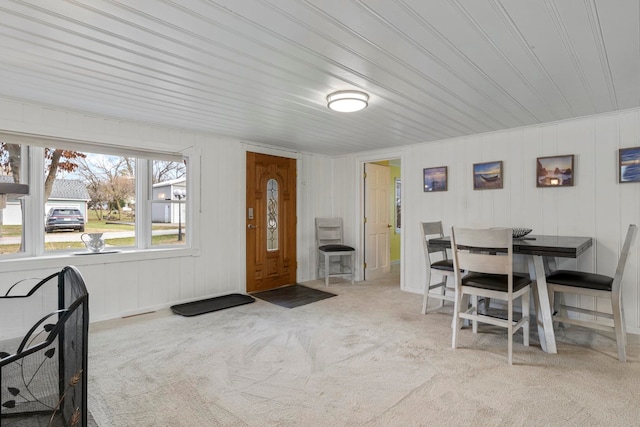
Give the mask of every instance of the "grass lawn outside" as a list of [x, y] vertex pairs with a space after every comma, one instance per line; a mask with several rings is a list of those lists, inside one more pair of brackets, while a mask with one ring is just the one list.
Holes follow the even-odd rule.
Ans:
[[[50, 251], [74, 249], [86, 249], [85, 245], [81, 242], [45, 242], [45, 250]], [[152, 237], [152, 245], [168, 245], [173, 244], [180, 245], [185, 244], [186, 240], [178, 241], [177, 235], [169, 234], [171, 235], [160, 235]], [[132, 247], [135, 243], [135, 237], [130, 237], [128, 238], [106, 239], [105, 241], [106, 245], [105, 250], [121, 247]], [[0, 254], [11, 254], [18, 253], [20, 245], [18, 244], [9, 244], [7, 245], [0, 245]]]
[[[136, 228], [132, 225], [124, 222], [90, 219], [85, 226], [85, 232], [90, 233], [118, 231], [131, 231]], [[22, 225], [0, 225], [0, 236], [9, 237], [20, 237], [22, 232]], [[157, 230], [176, 229], [178, 228], [177, 224], [154, 223], [152, 226], [152, 230]]]

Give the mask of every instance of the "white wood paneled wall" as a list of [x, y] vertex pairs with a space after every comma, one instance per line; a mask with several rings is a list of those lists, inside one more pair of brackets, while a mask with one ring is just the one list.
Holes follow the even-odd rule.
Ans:
[[[559, 266], [612, 275], [627, 225], [640, 222], [640, 184], [617, 184], [617, 148], [639, 145], [640, 109], [524, 128], [410, 146], [401, 149], [403, 189], [403, 288], [413, 292], [422, 292], [424, 280], [424, 259], [417, 229], [420, 221], [443, 220], [445, 226], [527, 226], [539, 234], [583, 235], [595, 237], [596, 245], [577, 260], [563, 260]], [[201, 152], [202, 186], [199, 208], [201, 229], [196, 231], [200, 252], [186, 257], [129, 260], [116, 257], [114, 263], [86, 259], [79, 267], [89, 286], [91, 319], [96, 321], [163, 308], [176, 303], [245, 290], [245, 228], [244, 173], [245, 151], [252, 146], [213, 135], [132, 122], [0, 98], [0, 129], [142, 148], [157, 148], [174, 151], [195, 147]], [[298, 156], [298, 281], [315, 278], [316, 258], [314, 236], [314, 218], [318, 216], [341, 216], [345, 222], [345, 239], [357, 245], [361, 221], [359, 216], [360, 154], [332, 159], [323, 156], [303, 154]], [[558, 154], [575, 154], [576, 186], [567, 188], [535, 188], [535, 161], [537, 157]], [[637, 242], [631, 253], [624, 279], [624, 304], [630, 333], [640, 333], [640, 257]], [[40, 268], [18, 262], [0, 263], [0, 291], [24, 277], [41, 277], [76, 260], [72, 257], [47, 259]], [[505, 187], [500, 190], [473, 191], [471, 177], [472, 163], [496, 160], [504, 161]], [[443, 165], [449, 166], [449, 191], [440, 193], [423, 193], [422, 188], [422, 168]], [[584, 298], [580, 303], [588, 307], [598, 302]]]
[[[640, 223], [640, 183], [619, 184], [617, 173], [618, 148], [640, 146], [640, 111], [636, 109], [536, 126], [422, 144], [405, 147], [402, 153], [404, 290], [421, 293], [424, 285], [425, 269], [418, 227], [418, 222], [442, 220], [447, 231], [452, 225], [473, 227], [520, 226], [532, 228], [534, 234], [593, 236], [596, 244], [577, 260], [559, 259], [559, 267], [613, 275], [628, 225]], [[536, 157], [575, 154], [575, 186], [563, 188], [537, 188], [535, 182]], [[636, 241], [627, 264], [624, 279], [624, 305], [629, 332], [640, 333], [640, 252]], [[497, 190], [473, 190], [472, 167], [473, 163], [503, 160], [505, 188]], [[448, 165], [448, 192], [424, 193], [422, 189], [422, 168]], [[580, 302], [584, 307], [600, 303], [591, 298], [583, 298]]]
[[[27, 277], [43, 277], [67, 265], [76, 265], [85, 277], [90, 296], [90, 313], [92, 322], [156, 310], [178, 303], [238, 292], [245, 292], [245, 150], [260, 151], [260, 147], [207, 134], [104, 117], [0, 98], [0, 130], [75, 139], [127, 147], [179, 151], [193, 148], [201, 154], [201, 193], [194, 209], [199, 217], [200, 229], [194, 230], [193, 237], [199, 251], [186, 255], [127, 258], [127, 254], [118, 254], [109, 258], [64, 256], [28, 261], [0, 261], [0, 292], [4, 292], [13, 283]], [[298, 193], [298, 282], [315, 278], [314, 217], [332, 215], [332, 161], [326, 156], [294, 154], [299, 160]], [[0, 325], [0, 338], [14, 327], [21, 329], [22, 317], [16, 316], [14, 325]]]

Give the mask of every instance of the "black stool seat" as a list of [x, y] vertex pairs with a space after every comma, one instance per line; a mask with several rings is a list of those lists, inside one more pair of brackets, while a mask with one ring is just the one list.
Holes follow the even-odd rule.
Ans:
[[613, 278], [603, 275], [592, 273], [577, 271], [563, 270], [559, 270], [547, 276], [547, 282], [562, 285], [590, 289], [608, 291], [612, 291]]
[[448, 259], [435, 262], [430, 265], [430, 268], [438, 270], [449, 271], [454, 271], [453, 260]]
[[339, 244], [331, 244], [327, 245], [319, 246], [319, 250], [325, 252], [337, 252], [348, 251], [352, 251], [356, 250], [353, 247], [345, 245]]
[[[501, 291], [506, 292], [508, 287], [508, 276], [497, 274], [479, 273], [471, 272], [462, 278], [462, 286], [472, 284], [473, 287], [490, 290]], [[525, 287], [531, 283], [531, 281], [528, 277], [515, 274], [513, 274], [513, 293]]]

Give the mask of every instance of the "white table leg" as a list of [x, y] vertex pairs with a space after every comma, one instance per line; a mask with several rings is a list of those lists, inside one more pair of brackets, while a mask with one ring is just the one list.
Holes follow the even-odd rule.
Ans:
[[536, 285], [533, 289], [534, 293], [534, 300], [536, 307], [536, 318], [541, 347], [546, 353], [557, 354], [555, 335], [553, 328], [552, 314], [550, 304], [546, 280], [544, 260], [542, 256], [530, 256], [528, 262], [530, 278], [536, 281]]

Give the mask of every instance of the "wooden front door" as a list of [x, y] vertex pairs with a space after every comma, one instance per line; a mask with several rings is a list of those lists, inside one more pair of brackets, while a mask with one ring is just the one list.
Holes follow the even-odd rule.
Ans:
[[296, 283], [296, 160], [287, 158], [247, 152], [246, 191], [246, 260], [247, 292], [261, 291]]

